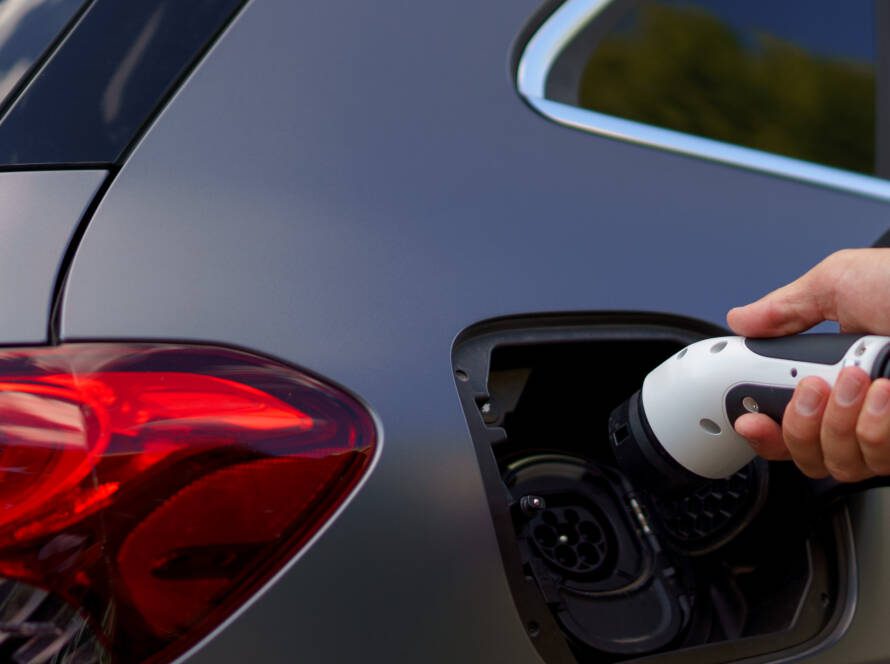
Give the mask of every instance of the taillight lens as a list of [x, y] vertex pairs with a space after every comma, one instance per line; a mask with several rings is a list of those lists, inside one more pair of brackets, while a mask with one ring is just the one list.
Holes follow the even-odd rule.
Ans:
[[[192, 345], [75, 343], [55, 347], [0, 350], [0, 578], [0, 656], [28, 662], [31, 651], [71, 656], [81, 662], [87, 654], [104, 651], [119, 661], [167, 660], [181, 653], [232, 614], [296, 553], [346, 498], [370, 464], [377, 437], [373, 419], [357, 399], [315, 377], [270, 360], [236, 350]], [[19, 610], [28, 600], [36, 607], [30, 613]]]

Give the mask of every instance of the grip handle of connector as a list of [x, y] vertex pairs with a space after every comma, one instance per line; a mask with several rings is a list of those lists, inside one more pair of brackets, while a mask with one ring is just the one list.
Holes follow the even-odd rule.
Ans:
[[833, 365], [841, 361], [853, 345], [866, 335], [860, 334], [846, 334], [812, 333], [770, 338], [746, 338], [744, 342], [746, 347], [753, 353], [762, 357], [818, 364]]
[[733, 430], [735, 421], [745, 412], [764, 413], [779, 423], [799, 381], [808, 376], [820, 377], [833, 386], [844, 367], [858, 366], [873, 378], [887, 376], [890, 359], [890, 337], [873, 335], [808, 335], [765, 340], [725, 337], [702, 340], [687, 347], [666, 360], [647, 375], [641, 391], [641, 403], [654, 437], [670, 457], [694, 474], [713, 479], [729, 476], [751, 460], [755, 454], [749, 444]]
[[[745, 346], [760, 356], [786, 361], [799, 362], [800, 368], [794, 368], [797, 377], [806, 371], [808, 365], [822, 365], [833, 370], [825, 378], [832, 384], [844, 366], [859, 366], [868, 373], [872, 380], [882, 377], [890, 377], [890, 340], [885, 342], [863, 362], [857, 362], [856, 358], [858, 346], [866, 335], [840, 334], [810, 334], [770, 339], [745, 339]], [[756, 412], [764, 414], [781, 424], [787, 406], [793, 396], [796, 380], [789, 384], [775, 385], [759, 383], [737, 383], [726, 392], [725, 405], [728, 418], [733, 425], [739, 416], [752, 411], [751, 405], [756, 403]]]

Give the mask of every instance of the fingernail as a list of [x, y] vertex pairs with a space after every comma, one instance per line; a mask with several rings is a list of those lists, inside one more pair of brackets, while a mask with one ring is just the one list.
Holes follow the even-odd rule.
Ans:
[[870, 391], [866, 401], [865, 407], [870, 414], [877, 415], [883, 414], [887, 409], [888, 405], [890, 405], [890, 393], [884, 389], [876, 389]]
[[810, 416], [816, 413], [820, 406], [823, 399], [822, 392], [813, 386], [804, 383], [799, 386], [795, 400], [795, 409], [801, 415], [806, 416]]
[[857, 401], [865, 385], [865, 381], [858, 372], [848, 371], [840, 374], [836, 388], [835, 398], [837, 403], [842, 406], [847, 406], [851, 405]]

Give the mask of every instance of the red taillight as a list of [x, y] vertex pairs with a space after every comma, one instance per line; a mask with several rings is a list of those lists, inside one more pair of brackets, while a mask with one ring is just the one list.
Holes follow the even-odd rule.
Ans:
[[[84, 343], [47, 348], [0, 350], [0, 577], [44, 589], [82, 612], [105, 649], [120, 661], [166, 660], [184, 651], [235, 611], [296, 553], [350, 493], [370, 464], [376, 440], [374, 420], [358, 401], [341, 390], [287, 366], [243, 352], [206, 346]], [[0, 597], [0, 658], [13, 645], [27, 653], [36, 648], [29, 628], [11, 640], [2, 637], [4, 606]], [[84, 640], [67, 642], [56, 634], [57, 648], [83, 652]]]

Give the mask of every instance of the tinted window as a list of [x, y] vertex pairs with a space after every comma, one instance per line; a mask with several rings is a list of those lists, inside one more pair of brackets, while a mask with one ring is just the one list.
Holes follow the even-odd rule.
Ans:
[[103, 164], [116, 162], [150, 119], [245, 0], [94, 0], [75, 28], [53, 55], [34, 81], [17, 99], [0, 123], [0, 165]]
[[683, 132], [864, 173], [876, 172], [878, 138], [876, 72], [875, 3], [870, 0], [747, 0], [649, 0], [630, 2], [617, 1], [591, 21], [563, 51], [547, 78], [547, 97], [597, 111]]
[[84, 0], [1, 0], [0, 5], [0, 100], [4, 99], [24, 78], [38, 59], [52, 43], [84, 3]]

